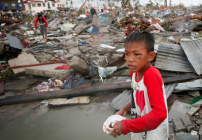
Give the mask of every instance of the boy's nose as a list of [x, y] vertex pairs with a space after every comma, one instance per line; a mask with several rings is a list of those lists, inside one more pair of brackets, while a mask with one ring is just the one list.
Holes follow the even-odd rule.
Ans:
[[133, 58], [131, 54], [129, 57], [128, 55], [128, 62], [133, 62]]

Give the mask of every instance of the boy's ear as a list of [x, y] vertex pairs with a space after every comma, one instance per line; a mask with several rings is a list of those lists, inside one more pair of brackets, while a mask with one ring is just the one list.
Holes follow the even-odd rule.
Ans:
[[150, 61], [150, 62], [155, 59], [156, 55], [157, 54], [153, 51], [149, 53], [148, 61]]

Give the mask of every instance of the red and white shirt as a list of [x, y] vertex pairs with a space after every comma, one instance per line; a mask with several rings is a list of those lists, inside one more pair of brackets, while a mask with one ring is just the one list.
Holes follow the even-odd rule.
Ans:
[[134, 91], [132, 96], [134, 100], [132, 100], [131, 105], [131, 111], [132, 119], [130, 120], [122, 120], [123, 130], [124, 135], [130, 132], [134, 132], [131, 135], [131, 140], [168, 140], [168, 119], [167, 104], [166, 95], [165, 93], [163, 81], [160, 73], [155, 67], [151, 66], [145, 71], [145, 72], [142, 78], [138, 81], [136, 79], [137, 73], [131, 73], [131, 75], [132, 81], [131, 86]]

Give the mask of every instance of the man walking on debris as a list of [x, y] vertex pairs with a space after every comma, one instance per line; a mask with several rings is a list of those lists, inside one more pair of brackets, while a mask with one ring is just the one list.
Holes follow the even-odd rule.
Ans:
[[131, 76], [132, 80], [131, 86], [134, 92], [131, 95], [132, 99], [130, 103], [115, 114], [119, 115], [126, 116], [127, 112], [131, 110], [132, 120], [127, 120], [117, 121], [114, 126], [113, 130], [111, 131], [111, 135], [115, 137], [115, 136], [123, 134], [125, 135], [131, 131], [131, 140], [168, 140], [168, 122], [167, 103], [166, 98], [163, 81], [160, 73], [155, 67], [151, 66], [150, 62], [154, 59], [156, 55], [154, 51], [154, 42], [155, 44], [154, 38], [149, 32], [145, 31], [136, 31], [128, 36], [125, 40], [125, 56], [127, 64], [131, 72]]
[[35, 26], [35, 30], [37, 33], [37, 24], [38, 22], [40, 26], [40, 30], [42, 37], [43, 35], [43, 39], [41, 40], [46, 40], [47, 38], [48, 24], [46, 20], [42, 15], [43, 14], [38, 14], [38, 17], [36, 18], [34, 26]]

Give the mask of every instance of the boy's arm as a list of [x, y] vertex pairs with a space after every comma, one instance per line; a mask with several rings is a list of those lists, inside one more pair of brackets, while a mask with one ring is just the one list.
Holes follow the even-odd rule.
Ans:
[[[116, 135], [121, 135], [123, 132], [123, 126], [121, 122], [122, 121], [117, 121], [114, 126], [113, 130], [111, 131], [110, 132], [113, 137], [118, 136]], [[126, 116], [127, 112], [130, 111], [131, 107], [131, 102], [129, 103], [119, 111], [115, 114], [117, 115]]]
[[[156, 129], [166, 118], [167, 116], [167, 111], [165, 103], [163, 94], [163, 90], [162, 86], [163, 82], [161, 76], [159, 78], [159, 75], [155, 73], [153, 74], [148, 75], [150, 76], [145, 76], [145, 80], [144, 83], [147, 88], [147, 91], [150, 103], [152, 110], [151, 112], [139, 118], [130, 120], [122, 120], [121, 122], [123, 126], [123, 134], [128, 134], [126, 133], [132, 132], [136, 133], [148, 131]], [[147, 77], [149, 78], [146, 78]]]
[[129, 103], [119, 111], [115, 113], [117, 114], [116, 115], [126, 116], [127, 112], [130, 111], [131, 107], [131, 102]]

